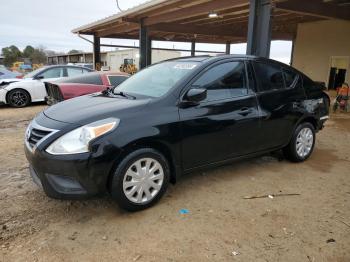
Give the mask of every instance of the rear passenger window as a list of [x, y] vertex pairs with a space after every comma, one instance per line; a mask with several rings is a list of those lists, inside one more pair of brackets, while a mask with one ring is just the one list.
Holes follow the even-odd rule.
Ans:
[[68, 67], [67, 70], [68, 77], [72, 77], [74, 76], [81, 75], [83, 73], [83, 69], [81, 68]]
[[246, 79], [245, 70], [245, 66], [243, 62], [229, 62], [214, 66], [207, 71], [194, 82], [193, 86], [198, 86], [198, 87], [207, 89], [207, 99], [204, 101], [212, 101], [224, 99], [232, 97], [245, 95], [247, 94]]
[[270, 64], [259, 62], [255, 62], [254, 64], [254, 68], [260, 92], [261, 91], [265, 91], [276, 90], [284, 88], [284, 84], [283, 75], [280, 67], [272, 64]]
[[57, 81], [57, 82], [64, 83], [75, 83], [88, 84], [99, 85], [103, 85], [100, 74], [94, 73], [90, 73], [88, 74], [81, 74], [78, 76], [65, 78]]
[[286, 87], [287, 88], [294, 88], [296, 86], [298, 79], [299, 78], [297, 73], [284, 69], [283, 68], [283, 73], [285, 81]]
[[127, 79], [127, 77], [125, 76], [108, 76], [108, 79], [111, 86], [117, 86], [121, 83]]

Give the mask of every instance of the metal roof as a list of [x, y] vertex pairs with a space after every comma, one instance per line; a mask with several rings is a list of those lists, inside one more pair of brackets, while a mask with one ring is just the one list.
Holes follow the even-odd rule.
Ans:
[[[249, 0], [153, 0], [119, 13], [75, 29], [71, 32], [78, 34], [83, 34], [94, 35], [104, 38], [114, 38], [139, 39], [139, 29], [141, 24], [149, 28], [149, 35], [152, 40], [179, 41], [191, 41], [213, 43], [222, 43], [229, 42], [233, 43], [246, 41], [249, 15]], [[350, 20], [350, 5], [345, 5], [343, 0], [271, 0], [273, 5], [272, 22], [272, 39], [291, 40], [295, 38], [298, 24], [313, 21], [336, 18], [341, 19]], [[210, 13], [214, 13], [218, 16], [214, 18], [208, 17]]]

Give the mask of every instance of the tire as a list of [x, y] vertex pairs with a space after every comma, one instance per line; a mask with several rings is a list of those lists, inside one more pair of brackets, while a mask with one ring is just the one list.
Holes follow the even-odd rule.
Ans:
[[9, 92], [7, 98], [8, 104], [13, 107], [19, 108], [24, 107], [30, 104], [31, 100], [30, 96], [28, 92], [22, 89], [14, 89]]
[[[122, 209], [129, 211], [139, 211], [150, 207], [156, 203], [163, 195], [166, 191], [169, 183], [170, 173], [169, 165], [167, 159], [162, 154], [155, 150], [150, 148], [142, 148], [134, 151], [125, 157], [118, 166], [114, 172], [109, 187], [110, 193], [112, 197]], [[147, 165], [149, 170], [154, 170], [147, 173]]]
[[293, 162], [302, 162], [309, 158], [313, 151], [316, 137], [315, 133], [315, 129], [312, 124], [308, 122], [304, 122], [299, 125], [295, 130], [291, 140], [289, 144], [282, 150], [284, 154], [287, 159]]

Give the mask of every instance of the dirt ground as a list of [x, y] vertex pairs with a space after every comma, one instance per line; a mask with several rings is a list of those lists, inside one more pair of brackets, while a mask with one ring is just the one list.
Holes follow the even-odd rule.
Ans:
[[[36, 105], [23, 109], [0, 107], [0, 261], [188, 261], [315, 261], [350, 262], [350, 114], [333, 113], [324, 130], [318, 133], [315, 151], [306, 163], [296, 164], [270, 156], [265, 156], [186, 176], [175, 185], [170, 187], [164, 198], [153, 208], [137, 213], [128, 213], [121, 210], [107, 197], [84, 201], [62, 201], [50, 199], [31, 181], [26, 160], [23, 151], [23, 139], [25, 127], [38, 112], [44, 109], [45, 105]], [[269, 198], [244, 199], [245, 196], [280, 194], [300, 194], [301, 195]], [[189, 214], [180, 214], [179, 209], [188, 209]]]

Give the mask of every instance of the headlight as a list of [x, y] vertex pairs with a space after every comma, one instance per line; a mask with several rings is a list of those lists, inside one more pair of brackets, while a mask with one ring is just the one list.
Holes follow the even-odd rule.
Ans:
[[109, 118], [107, 119], [101, 120], [84, 126], [76, 129], [64, 135], [53, 142], [45, 151], [49, 153], [55, 155], [74, 154], [88, 152], [89, 142], [94, 139], [111, 131], [118, 126], [120, 120], [113, 118]]

